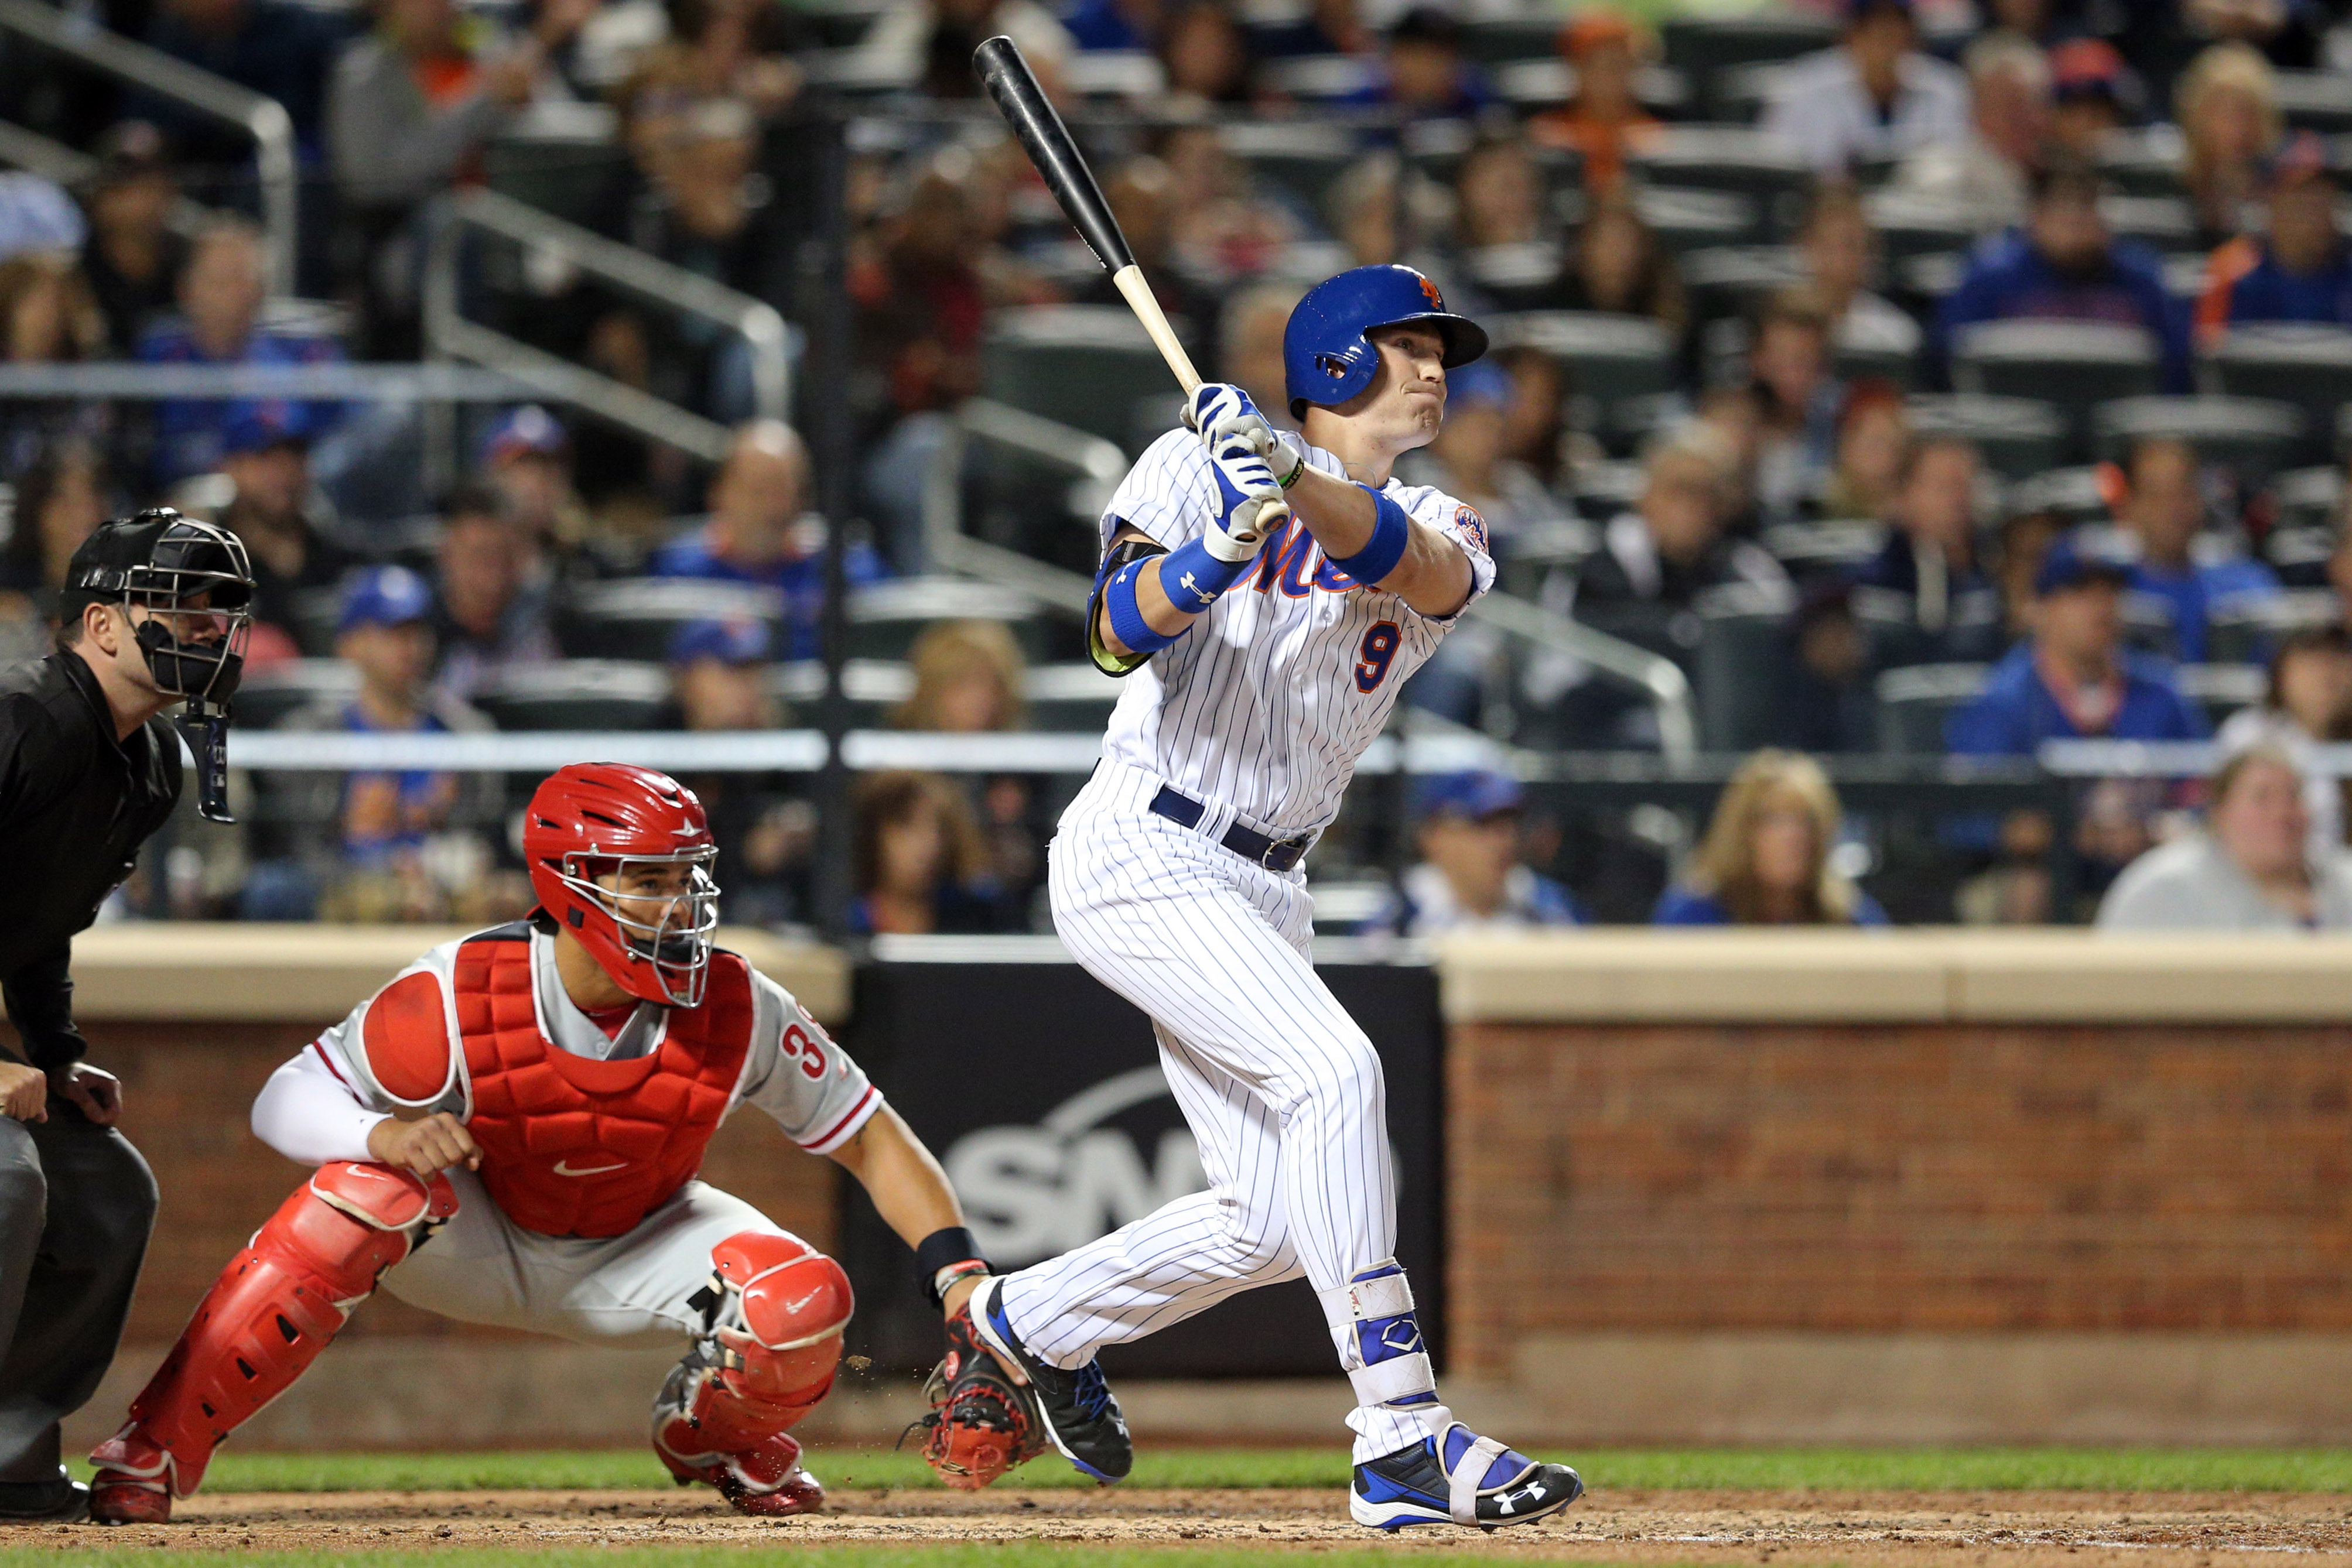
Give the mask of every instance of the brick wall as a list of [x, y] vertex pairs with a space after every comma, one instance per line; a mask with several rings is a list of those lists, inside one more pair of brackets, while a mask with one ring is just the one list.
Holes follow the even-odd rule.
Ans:
[[[103, 1021], [85, 1024], [93, 1061], [124, 1078], [126, 1100], [125, 1131], [153, 1166], [163, 1195], [156, 1232], [126, 1336], [131, 1343], [170, 1341], [225, 1263], [303, 1177], [306, 1169], [274, 1154], [252, 1136], [247, 1121], [253, 1097], [272, 1070], [317, 1034], [317, 1025], [267, 1023], [150, 1023]], [[763, 1114], [752, 1110], [732, 1117], [713, 1142], [704, 1177], [752, 1203], [779, 1222], [823, 1248], [833, 1245], [835, 1167], [793, 1146]], [[451, 1323], [381, 1294], [358, 1312], [346, 1334], [482, 1335], [502, 1333]]]
[[1452, 1347], [1460, 1370], [1502, 1375], [1525, 1335], [1619, 1331], [2352, 1331], [2352, 1028], [2312, 1026], [1665, 1025], [1457, 1024], [1449, 1061]]

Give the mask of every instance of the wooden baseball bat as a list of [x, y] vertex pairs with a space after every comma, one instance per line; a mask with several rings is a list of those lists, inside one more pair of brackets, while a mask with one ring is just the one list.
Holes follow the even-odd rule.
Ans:
[[974, 53], [974, 69], [1069, 220], [1106, 269], [1189, 396], [1202, 382], [1136, 262], [1093, 174], [1056, 110], [1046, 99], [1032, 69], [1010, 37], [998, 36], [982, 43]]

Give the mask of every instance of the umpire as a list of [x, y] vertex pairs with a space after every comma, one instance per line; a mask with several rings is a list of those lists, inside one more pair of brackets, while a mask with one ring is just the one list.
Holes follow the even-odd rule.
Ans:
[[151, 1230], [159, 1194], [145, 1161], [119, 1130], [121, 1083], [89, 1062], [71, 1012], [70, 942], [132, 870], [140, 846], [172, 814], [182, 791], [181, 746], [163, 713], [187, 703], [199, 756], [217, 763], [226, 701], [240, 674], [253, 582], [243, 544], [219, 528], [158, 509], [102, 525], [73, 555], [62, 595], [57, 652], [37, 662], [0, 671], [0, 859], [18, 894], [0, 931], [0, 996], [23, 1054], [0, 1050], [0, 1520], [78, 1520], [87, 1515], [87, 1492], [60, 1465], [60, 1420], [90, 1399], [114, 1356]]

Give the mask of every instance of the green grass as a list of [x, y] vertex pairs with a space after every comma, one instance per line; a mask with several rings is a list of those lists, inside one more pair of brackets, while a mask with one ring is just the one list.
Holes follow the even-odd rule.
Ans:
[[[2352, 1493], [2352, 1449], [1914, 1448], [1590, 1449], [1540, 1455], [1574, 1462], [1596, 1489], [1708, 1488], [1848, 1490], [2270, 1490]], [[669, 1479], [648, 1451], [639, 1450], [394, 1454], [239, 1452], [231, 1448], [215, 1458], [205, 1482], [209, 1492], [268, 1491], [668, 1489]], [[1153, 1488], [1340, 1487], [1347, 1479], [1346, 1454], [1335, 1448], [1164, 1449], [1139, 1454], [1130, 1485]], [[817, 1448], [809, 1456], [812, 1471], [835, 1488], [929, 1488], [937, 1482], [913, 1451]], [[1049, 1454], [1018, 1472], [1012, 1483], [1025, 1490], [1092, 1485]]]

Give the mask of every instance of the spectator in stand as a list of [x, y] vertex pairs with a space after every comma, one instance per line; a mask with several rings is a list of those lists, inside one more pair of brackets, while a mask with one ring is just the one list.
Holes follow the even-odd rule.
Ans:
[[299, 598], [304, 591], [338, 584], [354, 563], [352, 555], [322, 530], [314, 516], [308, 440], [298, 428], [273, 423], [268, 416], [272, 404], [239, 410], [222, 433], [221, 471], [230, 480], [233, 496], [215, 520], [239, 537], [248, 549], [254, 580], [255, 654], [285, 655], [299, 642]]
[[98, 166], [82, 198], [90, 227], [81, 263], [106, 322], [109, 346], [117, 357], [129, 356], [153, 320], [170, 308], [189, 249], [188, 242], [169, 225], [180, 192], [159, 131], [148, 122], [131, 120], [110, 129], [100, 143]]
[[[225, 217], [210, 221], [195, 238], [177, 290], [182, 314], [152, 326], [137, 346], [136, 359], [148, 363], [231, 365], [311, 365], [339, 362], [344, 358], [341, 346], [329, 337], [264, 328], [259, 321], [268, 289], [268, 268], [261, 232], [243, 218]], [[170, 399], [157, 404], [155, 479], [165, 486], [219, 466], [222, 431], [232, 418], [257, 413], [309, 439], [326, 434], [341, 414], [333, 403]]]
[[[824, 599], [824, 549], [827, 520], [807, 512], [808, 461], [799, 434], [778, 421], [755, 421], [741, 426], [709, 491], [709, 515], [656, 552], [648, 567], [652, 576], [753, 583], [772, 588], [782, 595], [785, 606], [786, 658], [797, 660], [818, 656]], [[886, 576], [881, 561], [864, 540], [853, 540], [845, 557], [848, 581], [853, 590]]]
[[2077, 159], [2095, 161], [2111, 134], [2131, 123], [2142, 95], [2136, 77], [2113, 46], [2099, 37], [2077, 37], [2052, 46], [2048, 57], [2052, 74], [2053, 112], [2049, 135], [2053, 150]]
[[1219, 370], [1224, 380], [1243, 387], [1268, 421], [1280, 427], [1295, 426], [1289, 415], [1283, 340], [1288, 318], [1302, 294], [1295, 286], [1263, 282], [1244, 289], [1226, 301], [1219, 323]]
[[1374, 79], [1359, 96], [1359, 101], [1391, 108], [1409, 119], [1475, 119], [1496, 100], [1482, 69], [1465, 57], [1463, 25], [1451, 12], [1425, 3], [1407, 8], [1388, 31]]
[[1803, 593], [1790, 629], [1790, 660], [1770, 729], [1776, 743], [1791, 748], [1834, 754], [1872, 750], [1875, 745], [1871, 646], [1854, 612], [1855, 590], [1843, 580], [1825, 580], [1811, 584]]
[[2052, 548], [2067, 531], [2067, 525], [2052, 510], [2023, 510], [2004, 517], [1999, 531], [1992, 576], [2000, 596], [2002, 634], [2011, 642], [2032, 636], [2036, 598], [2034, 588], [2042, 562]]
[[0, 554], [0, 664], [40, 658], [51, 651], [51, 635], [71, 553], [114, 511], [112, 489], [101, 444], [68, 437], [44, 447], [16, 474], [11, 529]]
[[1757, 472], [1758, 499], [1767, 521], [1789, 520], [1821, 493], [1828, 481], [1835, 452], [1837, 423], [1846, 393], [1831, 371], [1831, 315], [1821, 298], [1806, 288], [1783, 289], [1766, 299], [1750, 336], [1749, 377], [1761, 414]]
[[1525, 863], [1520, 855], [1525, 795], [1517, 780], [1490, 769], [1475, 769], [1431, 777], [1421, 786], [1416, 802], [1418, 862], [1404, 871], [1390, 905], [1370, 925], [1416, 938], [1461, 934], [1507, 934], [1584, 924], [1585, 917], [1570, 890]]
[[[790, 919], [805, 905], [804, 876], [814, 839], [814, 816], [806, 800], [794, 797], [782, 774], [730, 772], [691, 776], [682, 780], [701, 799], [719, 848], [725, 919], [768, 925]], [[748, 732], [778, 728], [783, 718], [772, 683], [772, 638], [764, 622], [740, 618], [695, 622], [679, 628], [667, 653], [677, 727], [690, 732]]]
[[1515, 135], [1483, 137], [1465, 154], [1454, 176], [1455, 247], [1469, 256], [1495, 247], [1525, 246], [1540, 241], [1549, 227], [1543, 212], [1543, 181], [1524, 141]]
[[1218, 0], [1181, 0], [1165, 18], [1157, 50], [1166, 74], [1168, 100], [1178, 106], [1243, 106], [1252, 99], [1254, 61], [1242, 31], [1231, 10]]
[[2179, 438], [2143, 438], [2131, 449], [2125, 475], [2126, 489], [2116, 507], [2116, 520], [2138, 547], [2130, 588], [2167, 607], [2179, 659], [2200, 664], [2207, 660], [2210, 617], [2222, 607], [2276, 596], [2280, 586], [2268, 566], [2242, 557], [2200, 561], [2195, 546], [2207, 517], [2201, 473], [2194, 448]]
[[[1219, 292], [1201, 286], [1176, 260], [1174, 254], [1177, 188], [1173, 172], [1157, 157], [1142, 155], [1126, 160], [1114, 169], [1104, 185], [1105, 197], [1136, 261], [1180, 340], [1198, 359], [1216, 319], [1220, 302]], [[1125, 302], [1108, 274], [1097, 271], [1074, 297], [1074, 302], [1123, 306]]]
[[[1228, 284], [1264, 274], [1304, 232], [1296, 206], [1262, 196], [1254, 189], [1250, 170], [1226, 148], [1217, 124], [1202, 120], [1172, 126], [1160, 136], [1156, 152], [1173, 175], [1173, 243], [1177, 265], [1206, 284]], [[1354, 178], [1353, 171], [1336, 183], [1332, 200], [1336, 205]], [[1343, 226], [1334, 224], [1334, 233], [1344, 241], [1349, 238]]]
[[1914, 353], [1920, 340], [1917, 324], [1910, 315], [1871, 288], [1879, 267], [1878, 241], [1858, 193], [1849, 182], [1822, 181], [1815, 189], [1797, 240], [1807, 283], [1831, 318], [1833, 340], [1853, 340]]
[[2213, 776], [2205, 827], [2146, 852], [2120, 874], [2101, 902], [2096, 923], [2103, 931], [2267, 933], [2352, 929], [2352, 864], [2339, 848], [2324, 854], [2312, 853], [2304, 780], [2288, 753], [2259, 747], [2232, 756]]
[[1891, 923], [1883, 908], [1832, 864], [1843, 813], [1821, 765], [1806, 755], [1767, 748], [1747, 758], [1726, 786], [1683, 884], [1669, 888], [1659, 901], [1653, 923], [1665, 926], [1787, 925], [1884, 926]]
[[1559, 50], [1575, 74], [1575, 94], [1566, 105], [1538, 114], [1528, 122], [1528, 134], [1539, 144], [1573, 150], [1581, 156], [1584, 190], [1596, 195], [1615, 190], [1624, 174], [1627, 156], [1654, 133], [1659, 122], [1643, 108], [1634, 91], [1640, 68], [1654, 52], [1655, 39], [1646, 29], [1614, 11], [1596, 7], [1577, 14], [1560, 29]]
[[1660, 321], [1679, 340], [1688, 322], [1688, 310], [1678, 268], [1644, 220], [1628, 193], [1621, 190], [1612, 195], [1594, 197], [1568, 246], [1567, 264], [1549, 297], [1536, 302], [1545, 308], [1643, 316]]
[[2201, 246], [2209, 248], [2225, 244], [2243, 229], [2243, 208], [2260, 193], [2263, 172], [2284, 138], [2284, 122], [2277, 100], [2276, 76], [2260, 54], [2244, 43], [2215, 44], [2199, 56], [2177, 85], [2175, 108], [2185, 155], [2182, 172]]
[[861, 935], [987, 934], [1006, 928], [998, 889], [987, 880], [986, 846], [961, 791], [937, 775], [906, 771], [884, 771], [864, 775], [854, 787], [854, 860], [857, 893], [850, 913], [850, 929]]
[[468, 486], [454, 493], [442, 506], [442, 533], [437, 546], [438, 593], [434, 629], [440, 662], [434, 685], [446, 697], [466, 703], [509, 670], [543, 664], [561, 657], [550, 624], [550, 609], [544, 585], [525, 581], [522, 540], [501, 513], [499, 497], [485, 486]]
[[[0, 261], [0, 346], [8, 363], [31, 365], [88, 361], [105, 356], [105, 322], [89, 284], [68, 251], [24, 250]], [[47, 446], [68, 438], [106, 444], [114, 434], [116, 422], [110, 405], [94, 399], [45, 398], [13, 401], [0, 407], [0, 476], [19, 470]]]
[[2318, 768], [2317, 747], [2352, 739], [2352, 643], [2342, 627], [2333, 625], [2302, 630], [2284, 639], [2270, 659], [2263, 701], [2230, 716], [2218, 731], [2216, 744], [2226, 757], [2265, 747], [2284, 753], [2305, 777], [2312, 860], [2342, 853], [2347, 846], [2346, 784]]
[[2204, 738], [2205, 723], [2195, 705], [2181, 693], [2166, 664], [2124, 647], [2120, 600], [2131, 579], [2131, 564], [2118, 557], [2095, 552], [2084, 540], [2063, 538], [2050, 546], [2035, 574], [2032, 634], [1996, 664], [1985, 691], [1973, 702], [1953, 712], [1946, 728], [1949, 749], [1958, 755], [2032, 757], [2046, 739], [2086, 737], [2146, 740], [2192, 740]]
[[1963, 57], [1969, 87], [1970, 126], [1965, 138], [1922, 147], [1906, 157], [1895, 178], [1899, 187], [1950, 202], [1969, 213], [1980, 230], [2002, 230], [2025, 221], [2029, 176], [2050, 134], [2053, 110], [2052, 74], [2047, 58], [2036, 45], [2013, 34], [1995, 32], [1977, 37]]
[[1845, 173], [1859, 162], [1899, 157], [1929, 146], [1961, 143], [1968, 134], [1969, 110], [1966, 80], [1955, 68], [1919, 52], [1911, 0], [1845, 0], [1846, 29], [1842, 46], [1794, 61], [1773, 84], [1761, 124], [1764, 131], [1789, 142], [1823, 173]]
[[1566, 372], [1557, 359], [1534, 345], [1522, 345], [1491, 353], [1487, 359], [1512, 380], [1512, 394], [1506, 407], [1503, 456], [1522, 467], [1552, 495], [1565, 497], [1570, 491], [1574, 466], [1579, 461], [1606, 458], [1591, 438], [1569, 429], [1567, 415], [1569, 387]]
[[750, 0], [664, 0], [668, 37], [638, 51], [619, 95], [628, 101], [648, 89], [688, 100], [729, 97], [749, 102], [764, 120], [774, 120], [794, 102], [803, 83], [803, 70], [789, 57], [800, 29], [785, 8]]
[[904, 82], [933, 99], [972, 99], [980, 93], [970, 61], [980, 42], [1001, 34], [1013, 37], [1050, 97], [1060, 98], [1065, 68], [1074, 47], [1070, 35], [1051, 11], [1034, 0], [894, 0], [869, 28], [858, 47], [858, 79]]
[[493, 423], [481, 441], [478, 463], [483, 484], [497, 497], [499, 511], [518, 536], [523, 581], [543, 593], [554, 580], [625, 575], [641, 564], [645, 551], [642, 542], [600, 529], [574, 485], [572, 444], [565, 426], [539, 404], [525, 404], [506, 413]]
[[1881, 667], [1942, 663], [1989, 663], [2000, 657], [2009, 640], [2000, 593], [1979, 562], [1975, 534], [1975, 505], [1981, 465], [1975, 447], [1965, 440], [1943, 435], [1912, 441], [1905, 452], [1893, 506], [1886, 514], [1894, 526], [1885, 545], [1854, 574], [1857, 605], [1884, 639], [1877, 662]]
[[1076, 47], [1083, 51], [1150, 51], [1165, 32], [1164, 6], [1160, 0], [1077, 0], [1076, 4], [1064, 8], [1060, 17]]
[[1891, 382], [1873, 377], [1852, 384], [1847, 390], [1839, 413], [1833, 461], [1821, 497], [1821, 513], [1826, 518], [1881, 518], [1890, 515], [1900, 486], [1906, 450], [1911, 443], [1908, 417], [1902, 391]]
[[1636, 510], [1614, 517], [1603, 532], [1603, 548], [1581, 565], [1575, 598], [1578, 607], [1643, 602], [1686, 610], [1706, 589], [1736, 582], [1784, 591], [1789, 580], [1778, 561], [1751, 541], [1725, 537], [1723, 528], [1727, 472], [1734, 458], [1720, 436], [1703, 423], [1696, 423], [1654, 440], [1647, 455], [1645, 486]]
[[1420, 454], [1409, 455], [1408, 466], [1416, 474], [1426, 471], [1431, 484], [1473, 507], [1485, 520], [1497, 557], [1509, 555], [1512, 542], [1530, 528], [1562, 518], [1566, 511], [1533, 472], [1507, 454], [1512, 406], [1518, 390], [1510, 372], [1484, 360], [1448, 372], [1445, 420], [1436, 439]]
[[[258, 893], [280, 917], [307, 898], [316, 898], [325, 918], [364, 922], [463, 917], [489, 868], [489, 848], [480, 833], [499, 819], [502, 791], [497, 775], [415, 769], [317, 776], [317, 799], [299, 817], [318, 823], [295, 866], [279, 866], [259, 881]], [[278, 726], [287, 730], [392, 735], [478, 733], [492, 727], [478, 711], [436, 695], [431, 687], [433, 595], [424, 579], [403, 567], [369, 568], [353, 576], [342, 594], [335, 651], [360, 676], [356, 696], [299, 708]]]
[[[959, 734], [1003, 733], [1026, 727], [1026, 663], [1012, 632], [1002, 622], [965, 620], [936, 622], [917, 638], [908, 656], [915, 676], [914, 691], [890, 715], [891, 725], [899, 729]], [[1044, 877], [1043, 844], [1051, 832], [1051, 822], [1035, 820], [1035, 804], [1029, 782], [1017, 775], [975, 776], [966, 795], [983, 842], [986, 880], [996, 888], [1007, 911], [1026, 908]]]
[[2352, 248], [2346, 245], [2335, 209], [2341, 192], [2320, 140], [2308, 131], [2296, 135], [2279, 158], [2270, 176], [2266, 235], [2233, 238], [2213, 253], [2196, 316], [2200, 337], [2210, 343], [2237, 323], [2307, 322], [2352, 327]]
[[[289, 0], [159, 0], [145, 41], [164, 53], [278, 102], [289, 116], [304, 162], [315, 162], [321, 148], [325, 91], [334, 58], [349, 29], [343, 15]], [[241, 165], [252, 153], [250, 139], [207, 118], [198, 118], [174, 101], [132, 94], [134, 111], [161, 127], [187, 163]]]
[[2140, 327], [2154, 336], [2160, 352], [2165, 390], [2187, 393], [2192, 385], [2188, 313], [2166, 288], [2159, 257], [2138, 243], [2113, 237], [2099, 206], [2103, 185], [2095, 166], [2072, 156], [2053, 155], [2036, 173], [2028, 225], [1982, 243], [1972, 255], [1958, 287], [1939, 306], [1930, 346], [1938, 364], [1948, 367], [1956, 339], [1965, 328], [1985, 321], [2021, 318], [2102, 321]]

